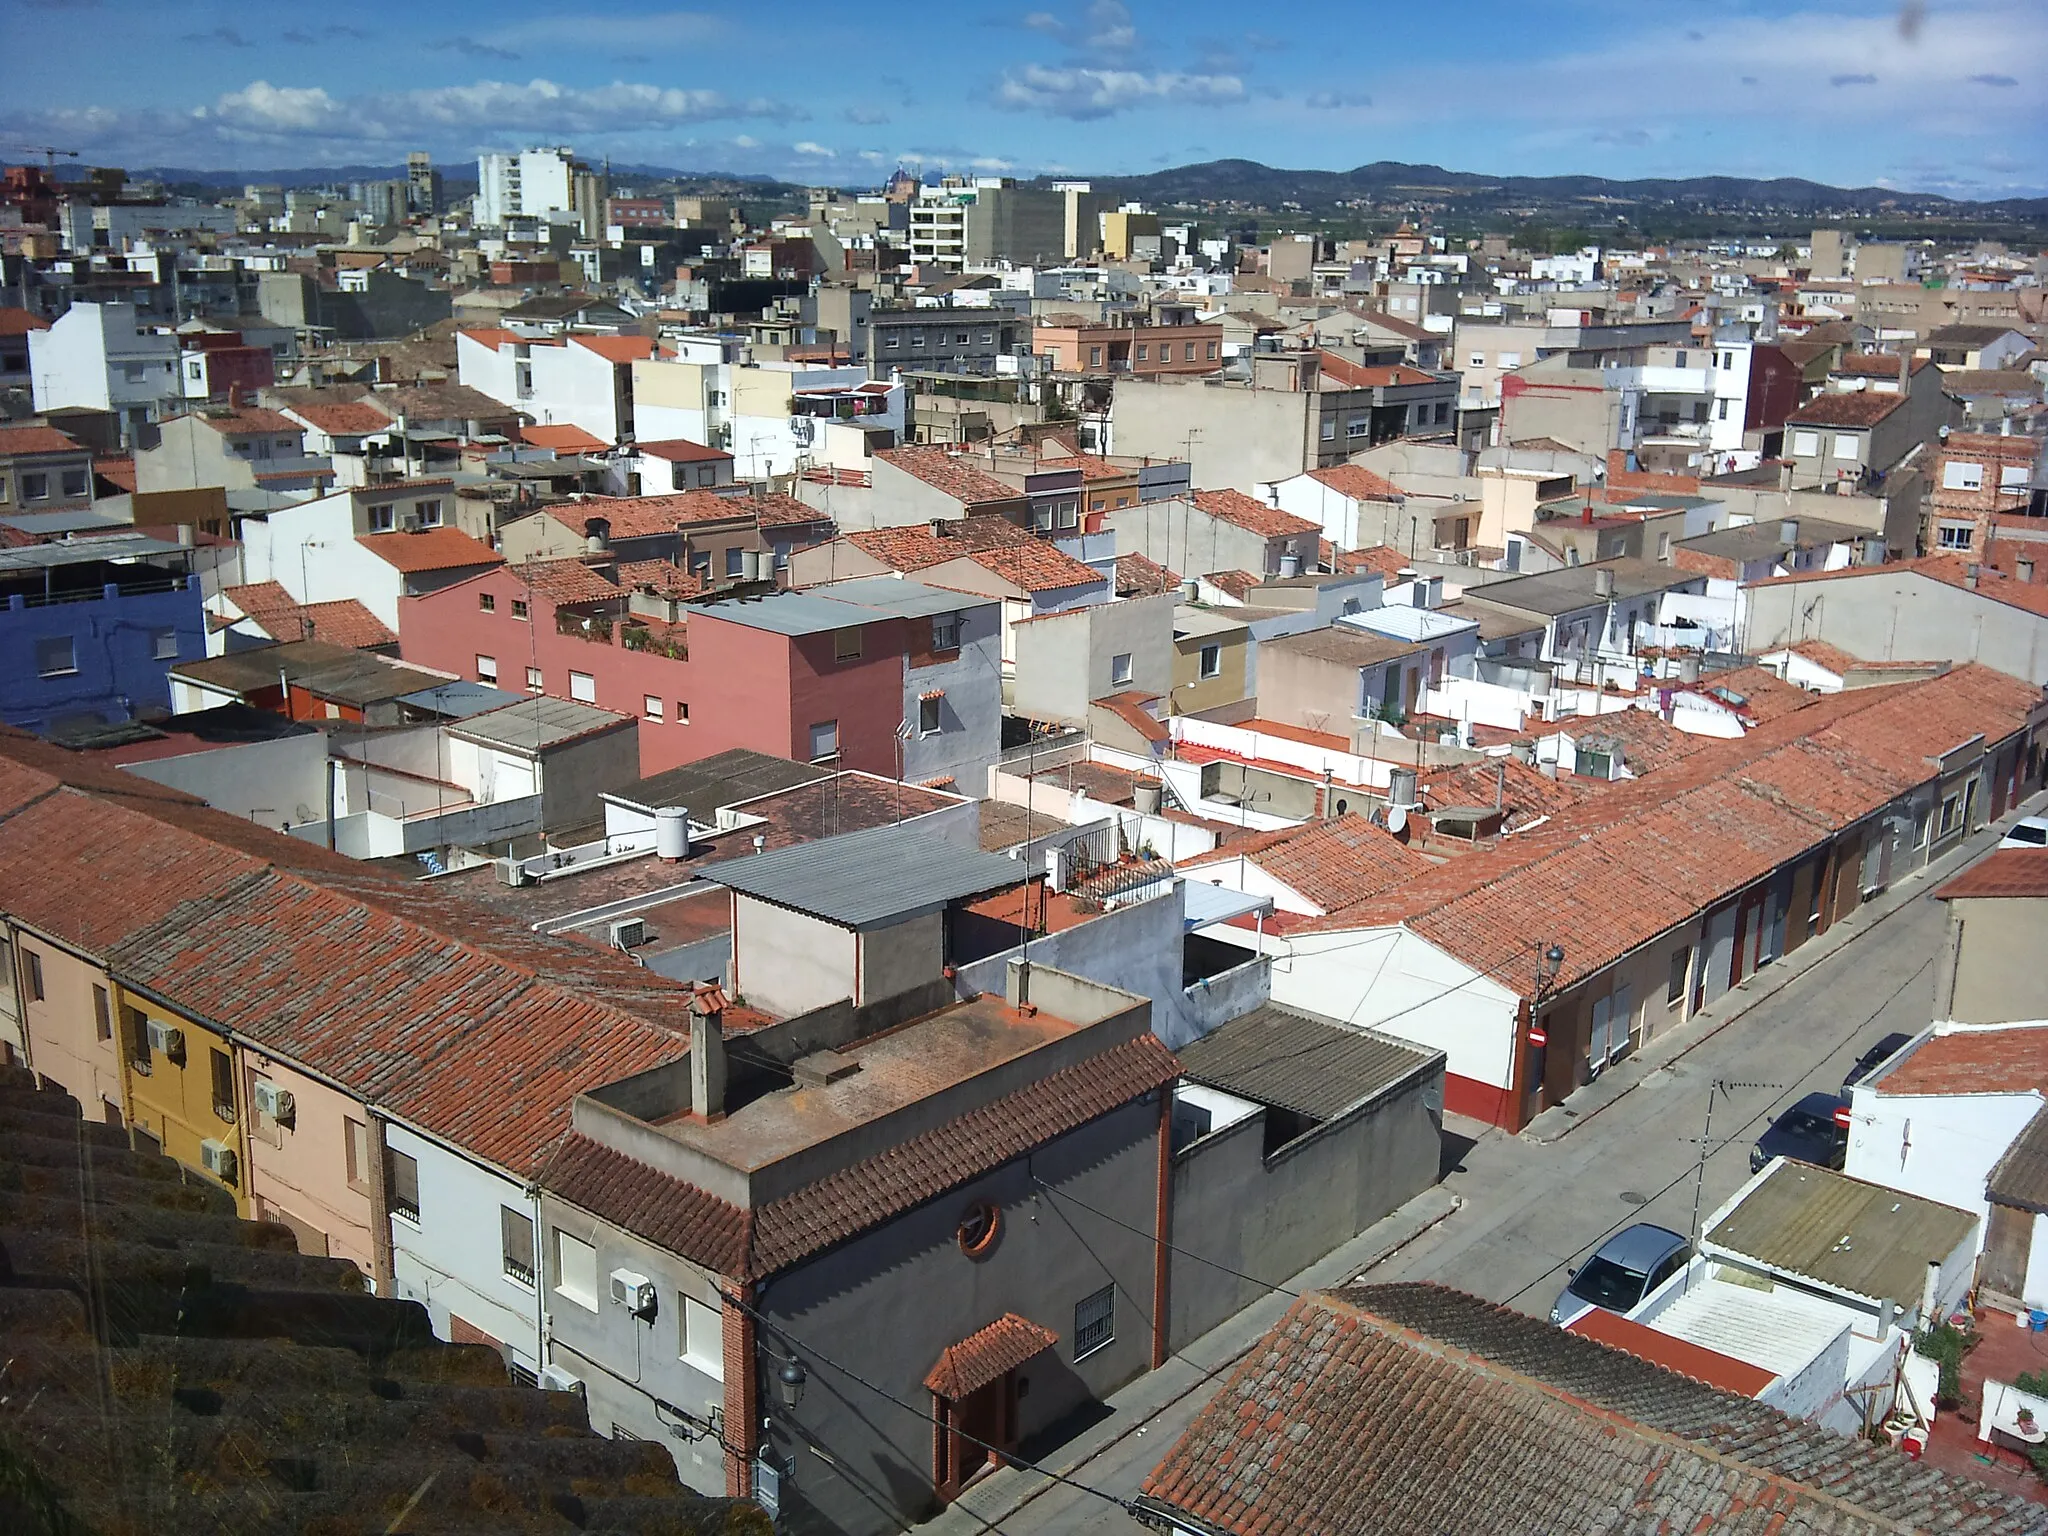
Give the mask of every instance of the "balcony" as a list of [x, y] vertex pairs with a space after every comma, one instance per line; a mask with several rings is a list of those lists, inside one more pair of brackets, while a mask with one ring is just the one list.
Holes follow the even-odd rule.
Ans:
[[584, 614], [558, 609], [556, 613], [556, 631], [562, 636], [605, 645], [611, 645], [613, 628], [611, 616], [603, 614]]
[[625, 649], [661, 655], [679, 661], [687, 661], [689, 655], [686, 637], [681, 633], [681, 626], [664, 626], [664, 632], [658, 632], [644, 624], [628, 623], [621, 628], [621, 642]]

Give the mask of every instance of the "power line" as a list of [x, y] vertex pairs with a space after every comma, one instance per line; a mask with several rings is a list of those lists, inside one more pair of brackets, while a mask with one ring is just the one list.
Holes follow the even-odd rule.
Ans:
[[1068, 1201], [1093, 1215], [1149, 1240], [1158, 1241], [1171, 1252], [1184, 1256], [1271, 1292], [1275, 1292], [1299, 1300], [1303, 1294], [1280, 1284], [1253, 1276], [1172, 1242], [1159, 1239], [1155, 1233], [1145, 1231], [1048, 1184], [1034, 1173], [1032, 1177], [1034, 1183], [1048, 1194]]

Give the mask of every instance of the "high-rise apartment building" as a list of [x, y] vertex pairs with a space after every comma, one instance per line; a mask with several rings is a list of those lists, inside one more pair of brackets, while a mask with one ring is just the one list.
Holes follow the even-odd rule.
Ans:
[[577, 210], [576, 177], [579, 168], [569, 147], [541, 147], [510, 154], [485, 154], [478, 159], [479, 188], [475, 207], [475, 222], [482, 227], [501, 227], [510, 216], [539, 216], [554, 212], [569, 212]]

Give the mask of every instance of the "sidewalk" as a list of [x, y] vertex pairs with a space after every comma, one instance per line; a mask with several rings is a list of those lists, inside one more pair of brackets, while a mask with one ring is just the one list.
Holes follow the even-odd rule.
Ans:
[[[1062, 1476], [1075, 1477], [1092, 1461], [1192, 1394], [1213, 1387], [1286, 1311], [1298, 1293], [1340, 1285], [1395, 1253], [1457, 1210], [1459, 1199], [1438, 1185], [1428, 1189], [1263, 1298], [1185, 1347], [1160, 1369], [1145, 1374], [1108, 1399], [1109, 1415], [1051, 1453], [1041, 1465]], [[1012, 1465], [985, 1477], [921, 1530], [943, 1536], [977, 1536], [1058, 1484], [1043, 1472]], [[1162, 1442], [1153, 1460], [1169, 1448]]]
[[1995, 847], [2010, 824], [2048, 804], [2048, 793], [2010, 809], [2000, 822], [1987, 825], [1929, 864], [1893, 885], [1790, 953], [1755, 972], [1682, 1025], [1657, 1038], [1530, 1121], [1520, 1134], [1540, 1144], [1551, 1144], [1573, 1133], [1639, 1086], [1648, 1076], [1671, 1065], [1766, 999], [1772, 997], [1843, 948], [1878, 929], [1886, 919]]

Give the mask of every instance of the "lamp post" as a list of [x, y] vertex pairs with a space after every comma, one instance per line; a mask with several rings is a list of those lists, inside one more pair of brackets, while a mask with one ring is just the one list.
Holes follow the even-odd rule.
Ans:
[[792, 1351], [776, 1374], [778, 1396], [785, 1413], [793, 1414], [803, 1397], [808, 1378], [806, 1369]]

